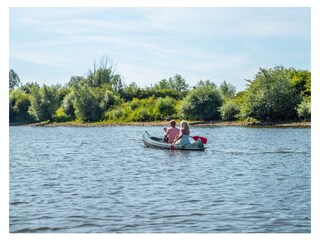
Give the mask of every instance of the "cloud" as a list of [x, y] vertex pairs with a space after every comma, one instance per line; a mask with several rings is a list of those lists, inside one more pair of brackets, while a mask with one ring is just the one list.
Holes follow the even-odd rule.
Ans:
[[10, 58], [16, 60], [21, 60], [33, 63], [40, 64], [56, 66], [62, 66], [62, 58], [56, 55], [54, 56], [45, 55], [41, 53], [34, 53], [23, 51], [10, 51]]
[[[262, 65], [275, 64], [281, 64], [295, 67], [305, 62], [306, 67], [310, 65], [308, 46], [310, 47], [310, 11], [306, 8], [16, 8], [10, 10], [10, 59], [12, 64], [19, 64], [14, 60], [22, 60], [41, 65], [78, 68], [79, 75], [85, 73], [95, 59], [105, 55], [114, 60], [125, 79], [145, 79], [142, 81], [157, 81], [165, 77], [169, 77], [177, 73], [184, 74], [186, 79], [215, 78], [236, 81], [243, 78], [244, 73], [248, 73]], [[281, 59], [281, 63], [274, 63], [275, 59]], [[297, 59], [299, 55], [299, 64]]]

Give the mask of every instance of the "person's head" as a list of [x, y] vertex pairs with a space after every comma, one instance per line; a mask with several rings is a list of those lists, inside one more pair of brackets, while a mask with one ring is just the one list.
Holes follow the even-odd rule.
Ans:
[[176, 121], [175, 120], [171, 120], [170, 123], [171, 127], [175, 127], [176, 125]]
[[188, 123], [185, 121], [181, 121], [180, 125], [182, 129], [189, 129]]

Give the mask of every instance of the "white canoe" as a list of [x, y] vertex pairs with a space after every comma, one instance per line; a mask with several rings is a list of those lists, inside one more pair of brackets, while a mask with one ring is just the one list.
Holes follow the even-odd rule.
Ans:
[[[172, 144], [170, 144], [163, 142], [162, 138], [152, 136], [146, 131], [143, 135], [143, 141], [146, 146], [147, 146], [164, 149], [170, 149], [171, 145]], [[200, 151], [205, 149], [203, 142], [199, 139], [195, 142], [190, 144], [185, 145], [175, 144], [174, 146], [174, 150], [185, 150]]]

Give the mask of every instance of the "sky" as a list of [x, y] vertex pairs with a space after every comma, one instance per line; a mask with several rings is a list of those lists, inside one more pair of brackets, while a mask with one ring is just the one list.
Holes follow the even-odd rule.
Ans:
[[94, 63], [106, 55], [116, 71], [127, 85], [134, 82], [141, 87], [150, 86], [163, 79], [168, 79], [179, 73], [191, 87], [199, 81], [208, 79], [219, 85], [225, 81], [235, 86], [238, 92], [246, 89], [246, 79], [253, 79], [259, 68], [272, 68], [278, 65], [304, 70], [311, 70], [311, 10], [307, 7], [257, 7], [228, 7], [154, 8], [74, 8], [27, 8], [11, 7], [9, 11], [9, 66], [20, 76], [22, 83], [31, 82], [46, 84], [67, 83], [71, 76], [85, 76]]

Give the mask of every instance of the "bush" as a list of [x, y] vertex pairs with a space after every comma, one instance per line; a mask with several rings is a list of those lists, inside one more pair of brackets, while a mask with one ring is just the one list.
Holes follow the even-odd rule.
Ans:
[[236, 88], [232, 85], [229, 82], [229, 84], [224, 81], [223, 82], [219, 87], [219, 90], [224, 99], [229, 99], [235, 96], [236, 92]]
[[160, 120], [164, 119], [169, 116], [171, 116], [175, 114], [175, 107], [174, 109], [175, 104], [175, 100], [167, 96], [166, 98], [158, 98], [155, 103], [155, 107], [153, 109], [153, 115], [155, 119]]
[[142, 122], [154, 120], [153, 119], [152, 115], [147, 109], [141, 108], [137, 111], [136, 117], [135, 115], [134, 121]]
[[218, 110], [222, 103], [222, 99], [219, 92], [213, 84], [201, 84], [198, 86], [189, 93], [183, 101], [179, 113], [182, 118], [192, 120], [211, 120], [218, 119], [220, 116]]
[[95, 121], [100, 120], [100, 119], [102, 115], [102, 110], [100, 106], [98, 97], [97, 97], [91, 89], [91, 88], [86, 85], [82, 85], [84, 86], [79, 86], [75, 87], [74, 94], [75, 92], [75, 98], [73, 104], [75, 110], [75, 114], [78, 119], [82, 121]]
[[105, 110], [109, 108], [115, 104], [115, 97], [113, 93], [109, 90], [106, 90], [100, 106], [101, 106], [101, 108]]
[[120, 108], [116, 108], [118, 109], [115, 109], [108, 111], [105, 112], [105, 118], [106, 120], [117, 121], [122, 120], [122, 119], [124, 115], [124, 111]]
[[232, 120], [236, 120], [238, 117], [239, 112], [240, 114], [240, 107], [233, 101], [228, 101], [224, 103], [220, 109], [219, 109], [222, 120], [230, 121]]
[[53, 120], [59, 122], [63, 122], [67, 121], [72, 120], [72, 118], [66, 114], [63, 108], [64, 107], [59, 107], [56, 112], [53, 119], [55, 119]]
[[129, 104], [130, 108], [132, 111], [138, 108], [140, 104], [140, 103], [139, 99], [135, 98], [133, 98], [133, 99]]
[[291, 76], [289, 70], [281, 66], [270, 69], [260, 69], [260, 72], [256, 76], [255, 80], [251, 82], [251, 83], [244, 95], [244, 100], [241, 109], [241, 114], [242, 118], [251, 117], [260, 120], [271, 120], [275, 121], [293, 119], [297, 117], [296, 108], [297, 105], [300, 101], [301, 95], [297, 94], [294, 88], [290, 83]]
[[56, 87], [53, 86], [49, 87], [45, 85], [44, 84], [42, 88], [34, 87], [31, 90], [30, 101], [31, 103], [30, 107], [28, 111], [30, 115], [31, 115], [38, 121], [52, 120], [60, 104], [58, 92]]
[[30, 115], [28, 111], [30, 107], [31, 103], [30, 102], [30, 96], [22, 90], [20, 89], [14, 90], [14, 89], [10, 91], [9, 100], [9, 119], [11, 123], [14, 122], [30, 122], [34, 121], [34, 118]]
[[75, 110], [73, 105], [74, 99], [75, 101], [75, 96], [74, 91], [72, 91], [68, 94], [67, 94], [63, 100], [62, 106], [65, 114], [72, 119], [75, 118]]
[[304, 97], [300, 104], [297, 107], [297, 112], [299, 117], [304, 120], [310, 120], [311, 118], [311, 102], [310, 98], [306, 97]]

